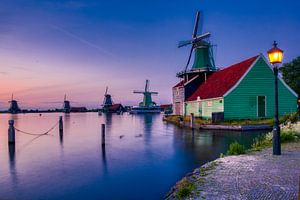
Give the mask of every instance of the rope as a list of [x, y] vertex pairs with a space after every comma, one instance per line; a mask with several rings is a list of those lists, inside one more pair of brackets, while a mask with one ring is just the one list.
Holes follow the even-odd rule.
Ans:
[[44, 133], [39, 134], [31, 133], [24, 131], [21, 130], [15, 127], [15, 130], [21, 133], [29, 135], [39, 136], [46, 135], [50, 132], [58, 125], [59, 121], [55, 123], [49, 130]]

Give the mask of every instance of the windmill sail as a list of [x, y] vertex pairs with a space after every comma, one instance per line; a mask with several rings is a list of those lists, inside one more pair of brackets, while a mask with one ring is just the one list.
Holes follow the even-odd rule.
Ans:
[[[208, 39], [211, 35], [212, 34], [208, 32], [203, 34], [201, 32], [198, 36], [199, 30], [199, 26], [200, 12], [198, 11], [195, 18], [194, 27], [191, 40], [180, 41], [178, 45], [178, 49], [179, 48], [186, 46], [191, 45], [191, 49], [188, 56], [187, 62], [185, 66], [184, 71], [178, 74], [177, 76], [182, 78], [187, 76], [187, 70], [190, 64], [191, 58], [194, 51], [195, 56], [194, 57], [194, 62], [191, 70], [203, 70], [216, 71], [214, 62], [211, 47], [212, 49], [212, 45], [205, 39]], [[202, 16], [201, 19], [203, 18]]]

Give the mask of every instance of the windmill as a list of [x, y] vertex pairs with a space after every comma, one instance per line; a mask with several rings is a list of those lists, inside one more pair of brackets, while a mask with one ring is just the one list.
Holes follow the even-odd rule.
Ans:
[[[193, 31], [192, 35], [192, 39], [184, 41], [180, 41], [178, 45], [178, 49], [179, 48], [191, 45], [191, 47], [189, 55], [186, 66], [185, 65], [184, 71], [178, 73], [177, 76], [178, 77], [182, 78], [189, 79], [189, 75], [191, 75], [195, 73], [204, 72], [212, 72], [216, 71], [215, 65], [213, 57], [212, 46], [208, 40], [211, 34], [209, 32], [202, 34], [201, 33], [198, 35], [199, 20], [200, 16], [200, 12], [199, 11], [196, 13], [196, 17]], [[191, 70], [188, 71], [188, 67], [190, 63], [193, 52], [194, 52], [194, 62]]]
[[108, 88], [107, 86], [105, 91], [103, 103], [102, 105], [104, 109], [109, 107], [113, 105], [113, 102], [110, 94], [108, 94]]
[[64, 95], [63, 108], [63, 112], [66, 113], [70, 113], [71, 109], [70, 101], [67, 100], [66, 94]]
[[14, 100], [13, 95], [13, 93], [10, 101], [7, 102], [10, 103], [10, 107], [9, 107], [8, 111], [13, 114], [18, 113], [22, 110], [20, 109], [16, 100]]
[[148, 107], [155, 106], [156, 104], [156, 103], [152, 101], [152, 96], [150, 95], [154, 94], [152, 95], [156, 95], [159, 93], [157, 92], [150, 92], [149, 89], [149, 85], [150, 81], [148, 80], [146, 80], [145, 89], [144, 91], [138, 91], [134, 90], [133, 93], [138, 94], [142, 94], [144, 95], [143, 100], [144, 101], [140, 103], [139, 106], [144, 107]]

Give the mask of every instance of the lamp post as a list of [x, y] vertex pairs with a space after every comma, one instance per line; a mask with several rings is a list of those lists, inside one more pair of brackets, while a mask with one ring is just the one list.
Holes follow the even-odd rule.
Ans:
[[273, 66], [275, 89], [275, 96], [274, 94], [275, 104], [274, 122], [273, 135], [273, 155], [281, 155], [280, 133], [279, 119], [278, 110], [278, 65], [282, 62], [283, 52], [282, 50], [277, 47], [277, 43], [278, 42], [274, 41], [273, 46], [267, 53], [268, 53], [268, 57], [270, 62]]

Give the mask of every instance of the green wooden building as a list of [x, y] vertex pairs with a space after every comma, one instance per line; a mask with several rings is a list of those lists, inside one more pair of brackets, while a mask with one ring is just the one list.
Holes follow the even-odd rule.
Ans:
[[[204, 118], [212, 118], [213, 113], [219, 113], [225, 119], [245, 119], [272, 118], [274, 115], [274, 78], [272, 66], [270, 64], [262, 54], [248, 59], [223, 69], [219, 71], [215, 66], [213, 51], [213, 45], [209, 42], [210, 33], [197, 35], [197, 32], [200, 12], [197, 12], [192, 39], [179, 42], [178, 47], [191, 46], [190, 54], [184, 71], [177, 73], [177, 76], [182, 80], [172, 88], [173, 96], [173, 114], [178, 115], [190, 115], [192, 112], [196, 116]], [[280, 78], [278, 84], [279, 94], [279, 116], [297, 111], [297, 94]], [[188, 68], [191, 58], [193, 52], [194, 54], [194, 62], [190, 70]]]
[[[263, 55], [259, 55], [246, 60], [223, 69], [213, 73], [200, 83], [195, 91], [186, 98], [182, 107], [182, 115], [190, 115], [191, 112], [196, 116], [204, 118], [211, 118], [213, 113], [218, 112], [224, 114], [224, 119], [245, 119], [272, 118], [274, 115], [274, 77], [272, 67]], [[279, 77], [278, 87], [279, 91], [279, 116], [297, 111], [297, 94]], [[184, 88], [186, 83], [182, 82], [173, 87], [173, 92], [180, 91], [180, 87]]]

